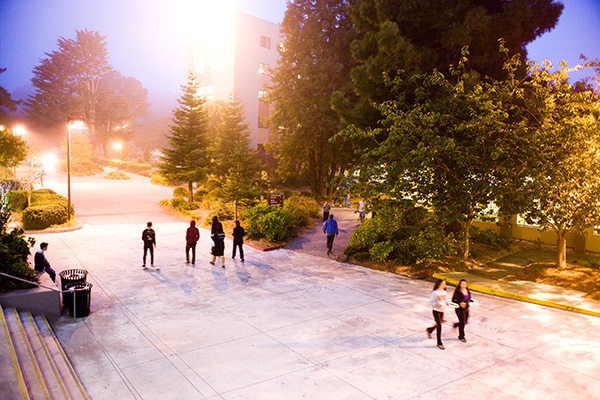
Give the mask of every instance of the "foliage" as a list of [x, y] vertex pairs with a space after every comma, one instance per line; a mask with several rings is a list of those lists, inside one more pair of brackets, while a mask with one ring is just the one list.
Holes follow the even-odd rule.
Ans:
[[151, 175], [150, 179], [153, 184], [164, 186], [173, 186], [173, 182], [169, 181], [164, 175], [159, 172], [158, 172]]
[[145, 110], [147, 93], [134, 78], [125, 78], [113, 70], [108, 61], [108, 53], [104, 36], [95, 31], [77, 30], [75, 39], [59, 38], [57, 43], [58, 49], [46, 54], [46, 58], [41, 59], [39, 65], [34, 67], [32, 82], [36, 92], [25, 102], [31, 120], [43, 127], [54, 127], [65, 123], [70, 118], [82, 118], [89, 128], [91, 139], [101, 145], [106, 139], [106, 127], [120, 125], [139, 116], [141, 110]]
[[170, 205], [180, 211], [190, 211], [195, 210], [199, 208], [198, 204], [197, 204], [193, 202], [187, 201], [182, 198], [175, 198], [170, 201]]
[[[16, 111], [18, 106], [22, 101], [17, 101], [12, 99], [10, 93], [0, 86], [0, 125], [9, 125], [10, 121], [10, 117], [8, 115], [6, 111]], [[0, 68], [0, 75], [6, 71], [6, 68]]]
[[[7, 218], [2, 217], [0, 220], [0, 272], [4, 273], [34, 282], [39, 282], [36, 273], [28, 264], [27, 258], [30, 253], [30, 247], [33, 247], [35, 241], [32, 237], [25, 240], [22, 229], [14, 229], [8, 234], [6, 227]], [[1, 276], [0, 279], [0, 292], [5, 292], [22, 289], [27, 289], [32, 287], [31, 285]], [[7, 213], [5, 209], [2, 213]]]
[[[67, 222], [67, 199], [60, 195], [49, 189], [41, 189], [31, 192], [31, 204], [27, 208], [27, 191], [11, 191], [8, 196], [8, 204], [13, 211], [18, 211], [23, 210], [22, 217], [23, 227], [28, 230], [39, 230], [44, 229], [52, 225], [57, 225]], [[70, 212], [74, 213], [73, 204]]]
[[284, 209], [289, 213], [292, 218], [293, 222], [296, 227], [310, 227], [311, 219], [319, 216], [320, 205], [315, 200], [309, 197], [301, 195], [295, 195], [284, 199]]
[[[86, 161], [90, 161], [92, 158], [92, 144], [87, 134], [77, 130], [73, 130], [71, 134], [71, 162]], [[67, 151], [67, 147], [66, 138], [62, 141], [61, 146], [62, 150], [66, 153]]]
[[423, 207], [415, 207], [403, 205], [380, 207], [373, 218], [366, 220], [355, 229], [351, 237], [351, 244], [344, 250], [345, 254], [354, 257], [358, 260], [372, 259], [378, 261], [395, 260], [403, 264], [419, 264], [433, 260], [438, 260], [449, 254], [453, 254], [455, 245], [454, 236], [445, 236], [441, 227], [434, 221], [429, 218], [426, 211]]
[[28, 147], [25, 141], [19, 136], [13, 134], [1, 125], [0, 130], [0, 167], [10, 168], [18, 166], [23, 161], [27, 158], [28, 151]]
[[470, 235], [473, 240], [478, 242], [487, 244], [493, 247], [498, 250], [504, 248], [508, 248], [512, 240], [510, 238], [506, 238], [502, 236], [497, 233], [492, 229], [480, 229], [476, 227], [471, 227]]
[[188, 75], [186, 85], [182, 86], [182, 94], [178, 101], [179, 107], [174, 110], [173, 123], [170, 127], [170, 133], [168, 140], [170, 147], [163, 149], [164, 156], [159, 168], [161, 172], [169, 181], [182, 182], [188, 183], [189, 199], [193, 201], [193, 191], [192, 184], [207, 178], [210, 161], [208, 149], [208, 116], [204, 106], [205, 100], [198, 96], [199, 80], [191, 71]]
[[104, 175], [104, 179], [119, 180], [130, 180], [131, 178], [126, 174], [120, 171], [115, 171], [117, 172], [111, 172]]
[[244, 216], [247, 227], [246, 231], [249, 238], [256, 239], [265, 238], [270, 241], [281, 241], [292, 236], [295, 230], [293, 218], [286, 209], [279, 207], [273, 207], [264, 203], [259, 204], [244, 211]]
[[[97, 174], [103, 172], [104, 170], [102, 166], [90, 160], [83, 160], [79, 161], [71, 161], [71, 174], [75, 176], [88, 176]], [[64, 172], [67, 172], [67, 164], [66, 160], [60, 160], [57, 166], [57, 169]]]
[[189, 195], [189, 193], [187, 189], [182, 187], [176, 187], [173, 191], [173, 197], [178, 199], [182, 199], [188, 197]]
[[283, 39], [278, 66], [273, 75], [267, 101], [273, 104], [271, 122], [277, 128], [277, 137], [273, 145], [273, 152], [279, 163], [279, 175], [289, 180], [301, 177], [308, 181], [313, 192], [325, 195], [335, 189], [328, 184], [337, 174], [350, 166], [353, 156], [346, 141], [340, 140], [334, 144], [329, 140], [342, 128], [342, 122], [331, 106], [331, 97], [335, 91], [350, 92], [351, 88], [349, 73], [355, 63], [350, 54], [350, 42], [356, 38], [350, 19], [346, 13], [347, 1], [327, 0], [316, 2], [312, 0], [302, 0], [289, 3], [281, 28]]
[[209, 213], [204, 222], [205, 225], [211, 225], [213, 217], [217, 217], [221, 221], [234, 220], [235, 217], [234, 212], [234, 207], [230, 204], [220, 204], [218, 207]]

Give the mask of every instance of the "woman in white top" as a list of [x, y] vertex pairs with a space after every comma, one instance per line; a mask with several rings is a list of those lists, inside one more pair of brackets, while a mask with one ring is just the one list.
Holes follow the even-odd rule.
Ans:
[[427, 338], [431, 338], [431, 333], [436, 329], [437, 341], [437, 347], [443, 350], [445, 349], [441, 340], [441, 332], [444, 310], [449, 304], [446, 298], [447, 295], [446, 290], [446, 282], [439, 278], [435, 283], [433, 290], [430, 297], [430, 304], [433, 310], [433, 316], [436, 324], [433, 326], [426, 329]]

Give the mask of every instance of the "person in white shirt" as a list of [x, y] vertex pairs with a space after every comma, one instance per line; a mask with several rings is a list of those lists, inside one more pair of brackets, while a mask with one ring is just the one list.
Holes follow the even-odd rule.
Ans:
[[362, 198], [362, 200], [358, 202], [357, 210], [359, 214], [359, 218], [361, 223], [365, 221], [364, 220], [366, 215], [366, 202], [364, 198]]
[[437, 347], [443, 350], [445, 349], [441, 339], [443, 316], [445, 307], [450, 305], [449, 304], [446, 298], [447, 295], [446, 290], [446, 280], [438, 279], [435, 283], [433, 290], [430, 297], [430, 304], [432, 307], [434, 320], [436, 324], [433, 326], [426, 329], [427, 338], [431, 338], [431, 334], [435, 329], [437, 337]]

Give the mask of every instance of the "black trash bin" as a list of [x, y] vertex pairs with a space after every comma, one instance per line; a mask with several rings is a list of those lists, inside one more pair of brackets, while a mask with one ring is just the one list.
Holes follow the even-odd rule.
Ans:
[[69, 306], [69, 313], [72, 317], [77, 318], [88, 316], [90, 312], [91, 300], [91, 293], [92, 283], [88, 283], [81, 285], [76, 285], [68, 289], [73, 291], [73, 302]]
[[[69, 270], [64, 270], [59, 273], [61, 280], [61, 290], [65, 291], [71, 287], [78, 285], [85, 285], [88, 271], [81, 269], [71, 269]], [[67, 292], [62, 294], [62, 299], [64, 307], [71, 307], [73, 296], [71, 292]]]

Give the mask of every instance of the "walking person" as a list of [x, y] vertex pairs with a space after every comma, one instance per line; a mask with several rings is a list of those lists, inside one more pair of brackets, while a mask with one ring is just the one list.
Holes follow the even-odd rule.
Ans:
[[221, 222], [218, 221], [218, 217], [214, 215], [211, 230], [211, 237], [213, 241], [213, 246], [211, 250], [211, 254], [213, 255], [213, 260], [209, 263], [214, 266], [217, 257], [221, 257], [222, 261], [222, 268], [225, 268], [225, 262], [224, 253], [225, 247], [224, 242], [225, 236], [223, 228]]
[[366, 215], [366, 202], [364, 198], [362, 198], [361, 202], [360, 200], [357, 206], [357, 210], [359, 214], [359, 218], [361, 223], [365, 221], [364, 220]]
[[190, 263], [189, 253], [192, 252], [192, 259], [191, 264], [194, 265], [196, 256], [196, 246], [200, 236], [199, 230], [196, 226], [196, 221], [191, 219], [190, 225], [187, 229], [186, 234], [186, 263]]
[[334, 219], [334, 215], [330, 213], [329, 218], [325, 223], [324, 222], [323, 231], [327, 236], [327, 255], [331, 254], [332, 250], [333, 243], [335, 238], [335, 236], [339, 234], [337, 222]]
[[323, 204], [322, 208], [323, 216], [323, 222], [325, 222], [328, 220], [331, 209], [331, 205], [328, 204], [327, 201]]
[[44, 272], [48, 273], [48, 274], [52, 281], [56, 283], [55, 281], [56, 273], [51, 267], [45, 255], [45, 252], [48, 248], [48, 243], [42, 242], [40, 245], [40, 249], [35, 253], [34, 258], [34, 268], [40, 275]]
[[459, 321], [458, 323], [454, 323], [454, 328], [458, 327], [459, 331], [458, 339], [463, 342], [466, 342], [465, 335], [465, 326], [468, 322], [469, 316], [469, 303], [473, 302], [471, 294], [468, 288], [468, 282], [463, 278], [459, 283], [454, 292], [452, 298], [452, 302], [458, 305], [455, 311]]
[[430, 304], [432, 307], [433, 316], [435, 321], [435, 325], [426, 329], [427, 338], [431, 338], [431, 334], [435, 329], [437, 337], [437, 347], [443, 350], [445, 349], [441, 339], [443, 318], [445, 307], [449, 305], [446, 296], [446, 280], [438, 279], [435, 284], [430, 297]]
[[236, 248], [240, 247], [239, 248], [239, 252], [241, 261], [243, 263], [245, 262], [243, 248], [243, 238], [245, 234], [243, 227], [241, 227], [240, 223], [237, 219], [235, 222], [236, 226], [233, 230], [233, 246], [232, 259], [235, 259], [236, 253]]
[[147, 253], [149, 250], [150, 254], [151, 267], [154, 268], [154, 249], [156, 246], [156, 237], [155, 232], [152, 228], [152, 222], [148, 222], [147, 227], [142, 233], [142, 239], [144, 244], [143, 259], [143, 268], [146, 268], [146, 263]]

